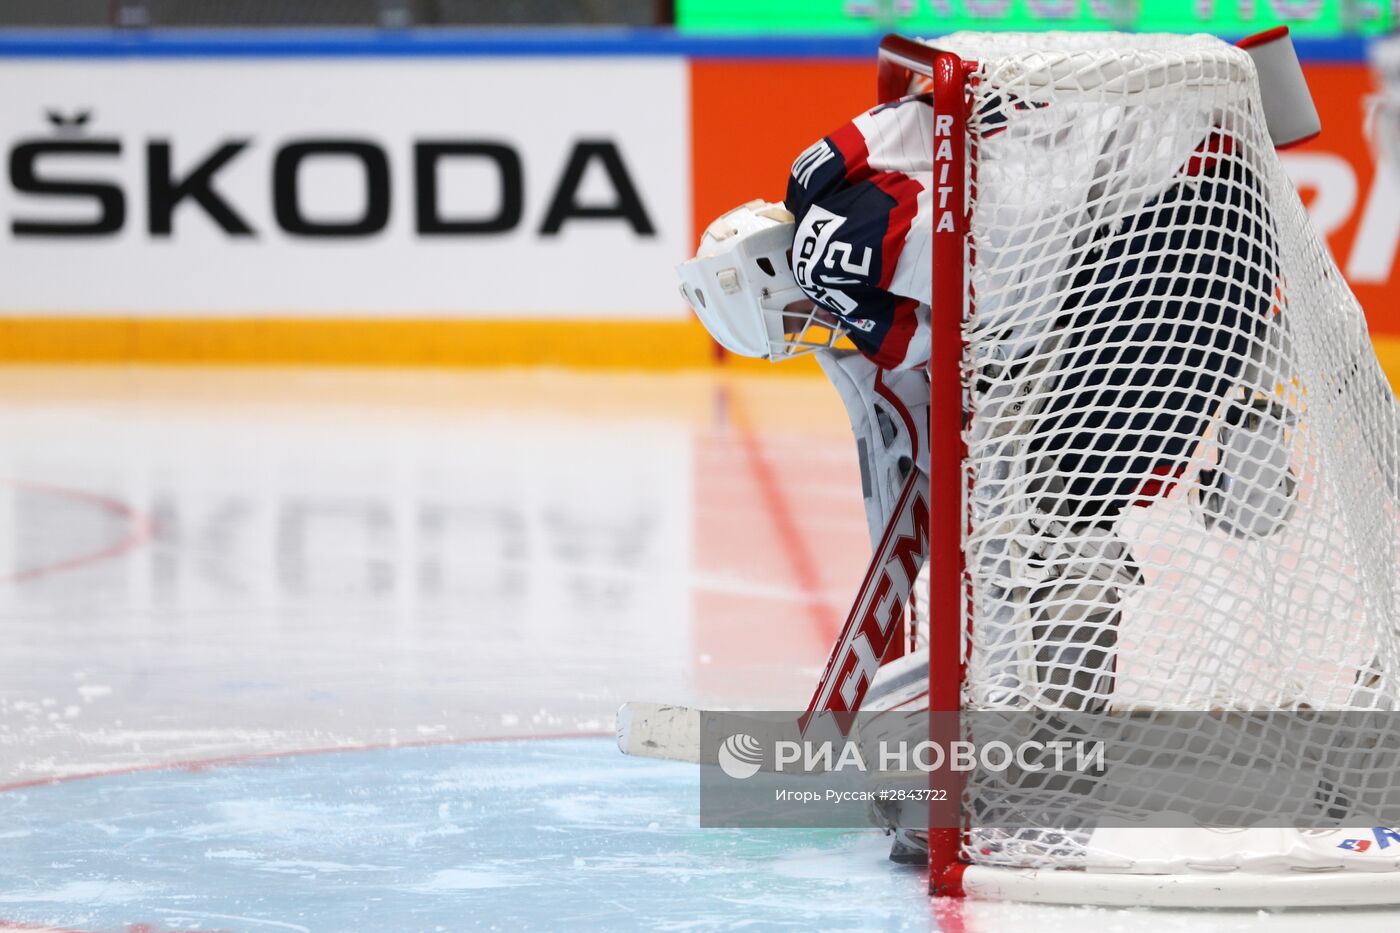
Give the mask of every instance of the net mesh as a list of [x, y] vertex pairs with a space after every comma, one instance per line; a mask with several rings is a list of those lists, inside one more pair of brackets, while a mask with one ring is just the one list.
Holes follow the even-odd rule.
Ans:
[[[1363, 314], [1315, 232], [1268, 139], [1249, 55], [1210, 37], [959, 34], [932, 43], [977, 64], [969, 80], [971, 165], [968, 311], [964, 325], [968, 426], [964, 709], [978, 710], [1214, 710], [1395, 709], [1400, 658], [1397, 622], [1398, 438], [1397, 404], [1370, 344]], [[973, 862], [1025, 866], [1073, 864], [1094, 856], [1088, 838], [1047, 829], [973, 833], [963, 855]]]

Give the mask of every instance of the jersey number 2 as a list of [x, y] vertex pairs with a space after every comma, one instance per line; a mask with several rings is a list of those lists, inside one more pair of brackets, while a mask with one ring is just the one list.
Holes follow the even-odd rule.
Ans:
[[849, 244], [834, 240], [829, 246], [823, 261], [823, 265], [828, 268], [836, 268], [839, 260], [839, 266], [843, 271], [854, 274], [864, 276], [869, 274], [871, 258], [871, 247], [864, 247], [860, 265], [855, 264], [852, 260], [852, 249]]

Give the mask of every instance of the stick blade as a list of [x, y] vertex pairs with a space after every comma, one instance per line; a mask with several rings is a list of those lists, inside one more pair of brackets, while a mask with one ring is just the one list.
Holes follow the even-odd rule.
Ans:
[[694, 708], [676, 705], [639, 702], [627, 702], [620, 707], [617, 714], [617, 741], [619, 749], [625, 754], [649, 758], [699, 763], [700, 753], [701, 712]]

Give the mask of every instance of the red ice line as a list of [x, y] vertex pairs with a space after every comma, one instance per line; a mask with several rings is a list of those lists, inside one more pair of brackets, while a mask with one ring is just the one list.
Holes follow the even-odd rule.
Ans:
[[[0, 930], [31, 931], [35, 933], [96, 933], [96, 931], [85, 931], [45, 924], [35, 924], [17, 921], [10, 921], [0, 920]], [[184, 931], [174, 930], [164, 925], [156, 926], [145, 923], [138, 923], [126, 925], [121, 933], [229, 933], [229, 931], [214, 930]]]
[[220, 767], [235, 766], [275, 759], [341, 753], [517, 741], [547, 741], [581, 738], [612, 737], [612, 731], [580, 731], [567, 733], [519, 734], [498, 736], [464, 737], [354, 744], [238, 754], [127, 766], [105, 770], [44, 777], [0, 785], [0, 793], [98, 778], [153, 772], [183, 770], [198, 772]]
[[[93, 933], [93, 931], [82, 931], [64, 927], [59, 927], [47, 924], [36, 924], [17, 921], [10, 921], [0, 920], [0, 930], [29, 931], [36, 933]], [[122, 933], [182, 933], [163, 925], [159, 927], [144, 923], [126, 925]], [[199, 933], [228, 933], [228, 931], [210, 930], [208, 931], [199, 931]], [[195, 933], [195, 931], [187, 931], [187, 933]]]
[[789, 562], [799, 587], [806, 597], [806, 608], [813, 628], [822, 643], [830, 642], [838, 632], [840, 624], [838, 611], [825, 596], [817, 561], [800, 531], [795, 517], [783, 493], [782, 485], [764, 451], [741, 400], [731, 394], [728, 399], [732, 419], [752, 475]]
[[124, 537], [101, 549], [53, 563], [19, 570], [9, 574], [0, 574], [0, 583], [22, 583], [52, 574], [80, 568], [120, 556], [150, 541], [156, 530], [154, 521], [118, 499], [86, 491], [26, 481], [6, 480], [10, 485], [32, 492], [65, 498], [93, 505], [108, 513], [126, 521], [129, 530]]

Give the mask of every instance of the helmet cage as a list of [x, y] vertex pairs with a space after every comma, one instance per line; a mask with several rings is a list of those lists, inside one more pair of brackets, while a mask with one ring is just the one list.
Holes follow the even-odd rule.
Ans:
[[788, 304], [782, 308], [771, 308], [765, 305], [764, 313], [769, 323], [776, 321], [780, 340], [770, 340], [770, 361], [776, 362], [797, 357], [819, 350], [830, 348], [847, 335], [847, 329], [834, 314], [803, 295], [803, 299]]

